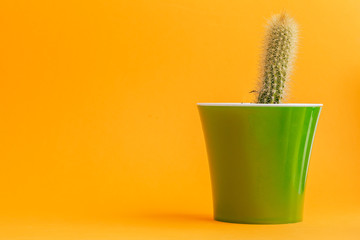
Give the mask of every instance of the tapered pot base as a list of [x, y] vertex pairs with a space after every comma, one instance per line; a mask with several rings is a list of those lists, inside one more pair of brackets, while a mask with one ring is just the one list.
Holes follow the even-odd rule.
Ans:
[[255, 224], [262, 225], [281, 224], [289, 224], [302, 222], [302, 219], [286, 220], [273, 220], [269, 221], [253, 220], [232, 220], [221, 218], [214, 217], [215, 222], [216, 221], [229, 223], [240, 224]]

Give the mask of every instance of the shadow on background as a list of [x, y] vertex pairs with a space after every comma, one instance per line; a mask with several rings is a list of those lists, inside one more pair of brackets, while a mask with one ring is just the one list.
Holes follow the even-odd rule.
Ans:
[[212, 222], [214, 221], [212, 216], [211, 215], [193, 214], [170, 213], [164, 213], [162, 214], [145, 214], [138, 217], [140, 217], [144, 219], [159, 221], [171, 221], [175, 222], [182, 221], [188, 221], [195, 222], [193, 221], [200, 222]]

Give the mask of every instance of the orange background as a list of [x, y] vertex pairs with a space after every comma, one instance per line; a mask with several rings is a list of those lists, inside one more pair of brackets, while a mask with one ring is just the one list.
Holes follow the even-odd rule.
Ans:
[[[3, 0], [0, 4], [0, 161], [0, 239], [10, 239], [22, 236], [49, 239], [85, 236], [89, 239], [146, 239], [193, 238], [221, 239], [244, 236], [268, 236], [303, 239], [306, 234], [336, 239], [340, 236], [350, 238], [355, 235], [360, 224], [360, 122], [359, 92], [360, 88], [360, 2], [356, 0], [271, 0], [157, 0], [147, 1], [143, 0], [31, 1]], [[249, 93], [256, 85], [260, 49], [266, 18], [286, 8], [300, 25], [300, 43], [298, 56], [287, 102], [324, 104], [314, 144], [307, 186], [304, 223], [278, 226], [249, 226], [218, 223], [210, 220], [212, 211], [210, 183], [204, 141], [195, 102], [250, 102], [255, 97]]]

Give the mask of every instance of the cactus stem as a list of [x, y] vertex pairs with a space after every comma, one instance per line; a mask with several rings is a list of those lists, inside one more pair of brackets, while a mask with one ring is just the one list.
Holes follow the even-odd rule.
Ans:
[[281, 103], [285, 92], [286, 84], [289, 80], [290, 75], [292, 68], [292, 64], [294, 60], [297, 44], [297, 26], [293, 19], [286, 13], [282, 12], [283, 13], [273, 16], [269, 22], [264, 43], [264, 50], [263, 54], [260, 78], [260, 88], [258, 91], [257, 103]]

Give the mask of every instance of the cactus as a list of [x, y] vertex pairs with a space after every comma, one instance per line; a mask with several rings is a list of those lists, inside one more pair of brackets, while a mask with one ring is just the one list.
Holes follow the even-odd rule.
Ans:
[[297, 43], [297, 26], [293, 19], [287, 14], [284, 12], [278, 15], [274, 15], [268, 24], [264, 45], [260, 77], [260, 88], [258, 91], [257, 103], [281, 103], [284, 95], [284, 91], [290, 75], [296, 51]]

